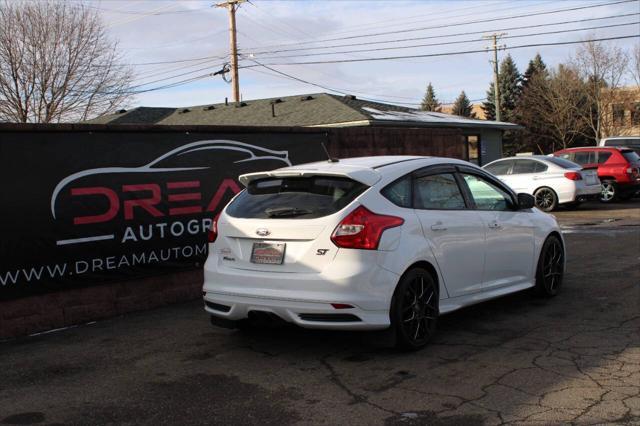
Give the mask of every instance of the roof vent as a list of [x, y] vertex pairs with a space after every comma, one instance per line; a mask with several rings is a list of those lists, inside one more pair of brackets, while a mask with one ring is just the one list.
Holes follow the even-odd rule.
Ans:
[[357, 99], [355, 95], [352, 95], [348, 94], [344, 96], [345, 99], [350, 100], [355, 100]]
[[300, 99], [302, 101], [307, 101], [315, 99], [312, 97], [314, 96], [309, 95], [307, 96], [305, 96]]
[[211, 105], [209, 106], [208, 106], [204, 108], [202, 109], [206, 111], [214, 110], [215, 108], [215, 106]]
[[244, 107], [248, 105], [247, 104], [246, 102], [240, 102], [236, 104], [236, 108]]
[[180, 113], [187, 113], [191, 111], [189, 108], [185, 108], [181, 110]]
[[121, 109], [116, 112], [119, 114], [123, 114], [127, 112], [127, 110], [125, 109]]

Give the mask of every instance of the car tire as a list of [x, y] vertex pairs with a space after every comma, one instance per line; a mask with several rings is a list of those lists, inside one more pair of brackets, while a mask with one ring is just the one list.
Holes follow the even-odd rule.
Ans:
[[397, 347], [404, 350], [416, 350], [425, 346], [435, 333], [439, 311], [439, 296], [438, 285], [429, 271], [421, 268], [413, 268], [405, 273], [397, 286], [392, 299], [390, 313], [391, 326], [395, 331]]
[[618, 188], [616, 182], [612, 180], [606, 180], [601, 183], [602, 187], [602, 191], [600, 197], [600, 201], [603, 203], [608, 203], [616, 201], [619, 195], [618, 192]]
[[536, 272], [535, 291], [539, 296], [548, 297], [552, 297], [556, 295], [562, 284], [564, 273], [564, 264], [565, 254], [563, 245], [559, 238], [555, 235], [551, 235], [546, 239], [540, 252]]
[[542, 211], [547, 212], [551, 212], [557, 207], [558, 203], [558, 198], [555, 192], [551, 188], [547, 187], [541, 187], [534, 192], [535, 206]]

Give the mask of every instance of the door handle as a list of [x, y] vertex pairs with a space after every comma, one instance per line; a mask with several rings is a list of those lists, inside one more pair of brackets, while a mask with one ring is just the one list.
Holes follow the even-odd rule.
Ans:
[[502, 227], [497, 221], [493, 221], [488, 224], [488, 227], [491, 229], [500, 229]]
[[447, 228], [442, 222], [438, 222], [432, 225], [431, 226], [431, 230], [434, 231], [443, 231], [447, 230]]

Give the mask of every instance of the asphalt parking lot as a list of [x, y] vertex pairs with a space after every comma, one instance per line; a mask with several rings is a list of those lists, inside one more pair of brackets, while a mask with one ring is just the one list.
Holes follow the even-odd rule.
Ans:
[[561, 294], [551, 300], [538, 299], [524, 292], [442, 316], [437, 337], [424, 351], [403, 353], [376, 345], [364, 334], [310, 331], [278, 326], [243, 332], [212, 328], [198, 301], [112, 319], [57, 332], [0, 343], [0, 424], [293, 424], [434, 425], [602, 423], [640, 424], [640, 199], [607, 207], [593, 203], [579, 210], [555, 213], [565, 229], [568, 248], [568, 271]]

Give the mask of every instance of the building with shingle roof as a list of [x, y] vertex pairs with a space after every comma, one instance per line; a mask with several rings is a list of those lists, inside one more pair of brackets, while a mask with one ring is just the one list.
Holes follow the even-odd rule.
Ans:
[[237, 103], [227, 102], [178, 108], [160, 107], [139, 107], [129, 110], [122, 110], [86, 121], [90, 124], [146, 124], [180, 126], [199, 126], [204, 125], [266, 127], [391, 127], [399, 129], [439, 128], [446, 129], [459, 129], [466, 139], [468, 146], [468, 159], [482, 164], [500, 157], [502, 152], [502, 131], [507, 130], [514, 130], [521, 127], [511, 123], [473, 119], [436, 112], [421, 111], [412, 108], [360, 99], [351, 95], [342, 96], [325, 93], [315, 93], [275, 98], [248, 100]]

